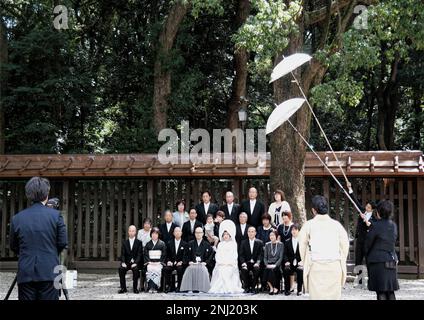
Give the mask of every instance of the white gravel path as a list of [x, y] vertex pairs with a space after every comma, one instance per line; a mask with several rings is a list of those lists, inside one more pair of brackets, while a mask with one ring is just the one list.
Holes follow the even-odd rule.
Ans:
[[[280, 300], [303, 300], [308, 299], [307, 295], [298, 297], [294, 294], [287, 296], [280, 294], [276, 296], [271, 296], [267, 294], [247, 295], [228, 297], [211, 297], [198, 295], [188, 296], [174, 294], [154, 293], [147, 293], [133, 294], [131, 290], [126, 294], [118, 294], [119, 284], [119, 279], [118, 274], [109, 273], [78, 273], [78, 285], [76, 289], [70, 290], [70, 299], [75, 300], [148, 300], [154, 299], [165, 300], [185, 300], [208, 299], [219, 300], [232, 299], [249, 300], [253, 299]], [[424, 300], [424, 279], [416, 280], [411, 280], [399, 279], [400, 290], [396, 292], [397, 299], [402, 300]], [[353, 282], [348, 282], [342, 292], [342, 299], [347, 300], [375, 300], [375, 293], [370, 291], [354, 287]], [[0, 272], [0, 299], [4, 299], [15, 274], [10, 272]], [[132, 287], [131, 274], [127, 274], [127, 284], [129, 290]], [[17, 287], [15, 287], [10, 298], [11, 299], [17, 299]]]

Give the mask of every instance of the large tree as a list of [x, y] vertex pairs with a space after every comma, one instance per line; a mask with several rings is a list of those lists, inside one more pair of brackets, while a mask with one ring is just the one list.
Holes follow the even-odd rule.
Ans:
[[[298, 52], [307, 52], [314, 55], [314, 59], [304, 68], [295, 72], [307, 97], [312, 87], [321, 82], [329, 66], [324, 62], [330, 56], [339, 51], [342, 45], [342, 35], [351, 26], [354, 15], [354, 7], [359, 4], [368, 4], [375, 1], [358, 1], [354, 0], [326, 1], [276, 1], [255, 0], [257, 14], [251, 18], [250, 22], [239, 35], [242, 43], [260, 55], [259, 59], [267, 61], [269, 70], [281, 60], [282, 55], [288, 55]], [[291, 127], [286, 123], [271, 134], [270, 146], [271, 150], [271, 168], [270, 177], [272, 190], [282, 189], [285, 193], [296, 219], [302, 221], [306, 220], [304, 165], [306, 153], [306, 146]], [[297, 86], [290, 77], [286, 77], [273, 83], [274, 98], [276, 103], [280, 103], [290, 98], [301, 95]], [[291, 121], [303, 136], [309, 137], [311, 121], [311, 113], [306, 104], [292, 117]]]

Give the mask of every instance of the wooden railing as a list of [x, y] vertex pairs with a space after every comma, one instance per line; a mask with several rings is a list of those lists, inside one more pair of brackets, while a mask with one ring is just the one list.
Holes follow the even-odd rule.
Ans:
[[[242, 177], [248, 175], [248, 169], [264, 166], [264, 171], [259, 174], [252, 174], [259, 176], [269, 176], [270, 168], [270, 153], [263, 159], [258, 158], [256, 162], [249, 164], [245, 161], [237, 160], [236, 155], [226, 154], [218, 154], [212, 155], [209, 164], [198, 164], [176, 157], [175, 164], [161, 164], [157, 155], [151, 154], [81, 155], [6, 155], [0, 156], [0, 178], [10, 178], [38, 176], [55, 177], [178, 177]], [[411, 176], [424, 175], [424, 168], [423, 153], [419, 151], [369, 151], [365, 152], [337, 152], [340, 163], [349, 176]], [[307, 153], [305, 161], [305, 176], [309, 177], [329, 175], [319, 160], [311, 153]], [[338, 163], [330, 152], [318, 152], [320, 157], [332, 171], [336, 175], [341, 175]]]

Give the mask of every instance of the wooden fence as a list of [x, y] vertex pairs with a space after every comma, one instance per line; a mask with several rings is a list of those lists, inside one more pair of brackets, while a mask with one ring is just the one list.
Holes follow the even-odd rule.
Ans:
[[[132, 224], [142, 228], [142, 220], [146, 217], [152, 218], [156, 224], [160, 222], [161, 212], [167, 208], [174, 210], [176, 200], [183, 198], [192, 206], [200, 200], [200, 190], [208, 189], [212, 192], [216, 202], [222, 204], [225, 190], [236, 190], [238, 184], [241, 190], [236, 194], [238, 198], [246, 198], [248, 186], [255, 185], [259, 190], [259, 197], [268, 205], [270, 200], [269, 179], [125, 179], [91, 180], [79, 179], [77, 180], [52, 180], [51, 196], [60, 197], [62, 204], [62, 212], [67, 221], [69, 239], [68, 262], [71, 266], [84, 268], [97, 267], [107, 268], [116, 266], [115, 262], [120, 255], [121, 244], [126, 235], [127, 227]], [[394, 217], [399, 228], [398, 251], [403, 273], [422, 273], [419, 266], [421, 252], [418, 243], [418, 235], [424, 231], [418, 227], [422, 225], [422, 211], [420, 221], [419, 209], [422, 210], [422, 192], [418, 188], [424, 188], [423, 178], [405, 178], [386, 180], [379, 178], [352, 178], [353, 186], [359, 197], [372, 200], [389, 199], [394, 202], [396, 210]], [[28, 205], [24, 195], [25, 180], [9, 180], [0, 182], [1, 233], [0, 242], [1, 262], [3, 267], [12, 266], [10, 262], [16, 260], [8, 245], [9, 230], [9, 222], [12, 216]], [[349, 232], [349, 236], [353, 239], [357, 216], [349, 201], [332, 180], [325, 178], [306, 178], [306, 202], [309, 213], [311, 197], [316, 194], [323, 194], [329, 199], [332, 217], [339, 220]]]
[[[143, 163], [153, 156], [145, 155], [119, 155], [94, 157], [90, 155], [56, 156], [25, 156], [0, 156], [0, 269], [16, 268], [16, 258], [9, 248], [9, 223], [13, 216], [28, 205], [23, 188], [29, 176], [39, 174], [50, 178], [52, 187], [50, 195], [61, 199], [61, 209], [68, 228], [69, 246], [66, 263], [71, 267], [82, 268], [115, 268], [120, 255], [121, 245], [126, 236], [127, 227], [133, 223], [140, 229], [144, 217], [151, 217], [155, 224], [159, 223], [161, 213], [168, 208], [174, 211], [176, 200], [184, 198], [191, 208], [200, 201], [200, 190], [211, 190], [215, 203], [222, 204], [226, 190], [233, 190], [238, 201], [247, 198], [248, 188], [253, 185], [257, 187], [260, 199], [267, 205], [272, 201], [269, 183], [269, 167], [262, 176], [251, 177], [239, 175], [245, 168], [222, 166], [188, 169], [160, 166], [153, 161], [141, 169]], [[394, 219], [398, 225], [399, 235], [397, 246], [400, 260], [400, 272], [424, 276], [424, 178], [422, 152], [352, 153], [339, 154], [357, 194], [363, 201], [370, 200], [390, 199], [395, 205]], [[353, 239], [357, 216], [354, 209], [343, 193], [309, 154], [305, 165], [306, 187], [306, 208], [310, 215], [310, 200], [314, 194], [323, 194], [329, 199], [332, 217], [340, 221]], [[322, 152], [322, 157], [336, 171], [337, 164]]]

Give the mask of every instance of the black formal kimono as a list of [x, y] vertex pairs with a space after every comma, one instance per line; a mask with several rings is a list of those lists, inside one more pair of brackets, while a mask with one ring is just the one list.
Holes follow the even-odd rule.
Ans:
[[[253, 251], [251, 250], [250, 241], [249, 239], [244, 239], [241, 243], [239, 247], [239, 254], [238, 258], [239, 262], [239, 267], [241, 271], [241, 276], [244, 288], [247, 291], [253, 291], [257, 285], [260, 273], [263, 256], [263, 247], [264, 245], [262, 241], [258, 239], [254, 239], [253, 247]], [[248, 276], [250, 271], [252, 271], [252, 277]]]
[[210, 202], [209, 205], [208, 210], [209, 211], [205, 212], [204, 203], [202, 202], [198, 204], [197, 204], [195, 208], [197, 213], [197, 220], [199, 220], [203, 225], [206, 224], [206, 218], [208, 214], [212, 214], [214, 218], [218, 210], [218, 206], [214, 203]]
[[241, 205], [240, 212], [244, 212], [248, 215], [248, 219], [247, 223], [257, 228], [261, 225], [262, 225], [262, 216], [265, 212], [265, 206], [262, 202], [257, 199], [254, 208], [253, 212], [251, 212], [250, 205], [250, 200], [249, 199], [245, 200], [241, 203]]
[[[290, 293], [290, 276], [296, 273], [297, 277], [297, 291], [299, 294], [302, 290], [303, 282], [303, 267], [299, 267], [299, 263], [301, 259], [299, 251], [299, 246], [298, 242], [295, 249], [293, 246], [293, 242], [292, 239], [287, 239], [284, 244], [285, 246], [283, 258], [283, 265], [284, 285], [284, 289], [286, 293]], [[286, 266], [287, 261], [291, 265]]]
[[240, 204], [233, 203], [232, 209], [230, 213], [227, 204], [222, 205], [220, 209], [222, 211], [225, 213], [225, 219], [231, 219], [235, 224], [239, 223], [239, 222]]
[[[162, 273], [162, 269], [165, 263], [166, 257], [166, 244], [162, 240], [158, 239], [155, 245], [152, 239], [148, 242], [144, 248], [144, 262], [146, 274], [146, 281], [149, 289], [157, 289], [161, 286], [160, 281]], [[161, 255], [154, 258], [151, 257], [150, 251], [154, 251], [152, 253], [156, 251], [160, 251]], [[149, 262], [160, 262], [160, 265], [156, 266], [150, 265], [149, 267]]]
[[236, 224], [236, 234], [235, 239], [237, 243], [238, 246], [240, 246], [241, 242], [246, 239], [248, 239], [248, 228], [251, 226], [248, 224], [246, 224], [246, 226], [244, 230], [244, 232], [242, 232], [241, 226], [240, 224]]
[[[134, 241], [133, 246], [131, 249], [129, 239], [125, 240], [122, 244], [120, 262], [121, 260], [121, 264], [119, 268], [120, 285], [122, 290], [126, 291], [126, 283], [125, 276], [128, 271], [132, 269], [133, 279], [133, 288], [136, 292], [138, 285], [138, 280], [140, 276], [139, 269], [143, 262], [143, 251], [142, 242], [135, 238]], [[126, 267], [122, 266], [122, 262], [126, 264]], [[137, 265], [132, 268], [133, 263]]]
[[203, 224], [197, 220], [195, 222], [193, 230], [191, 230], [191, 225], [190, 220], [184, 223], [182, 229], [182, 239], [187, 243], [195, 239], [194, 232], [195, 234], [195, 229], [198, 227], [203, 227]]
[[173, 234], [175, 227], [179, 226], [178, 225], [172, 222], [169, 231], [168, 231], [166, 222], [159, 225], [160, 235], [160, 239], [165, 242], [166, 245], [174, 236]]
[[[188, 243], [181, 239], [178, 246], [178, 249], [176, 250], [176, 239], [171, 239], [167, 244], [167, 252], [165, 264], [163, 271], [165, 275], [165, 291], [168, 291], [168, 287], [171, 291], [175, 290], [175, 282], [172, 279], [172, 272], [176, 269], [177, 275], [178, 285], [176, 289], [179, 290], [184, 272], [185, 268], [187, 267], [188, 261], [187, 259]], [[173, 265], [169, 266], [169, 262]]]
[[[361, 217], [358, 217], [357, 222], [355, 234], [356, 243], [355, 246], [355, 265], [362, 265], [365, 255], [365, 242], [366, 238], [369, 228], [366, 224]], [[361, 211], [361, 212], [365, 213], [365, 208], [357, 198], [354, 193], [350, 193], [351, 198], [356, 204]], [[370, 221], [371, 223], [377, 220], [371, 215]], [[359, 215], [356, 210], [355, 213]]]
[[[211, 274], [212, 271], [214, 266], [214, 258], [215, 252], [210, 244], [205, 240], [200, 241], [200, 247], [196, 239], [193, 240], [188, 243], [187, 261], [190, 262], [205, 262], [209, 272]], [[198, 261], [197, 259], [199, 256], [200, 260]]]

